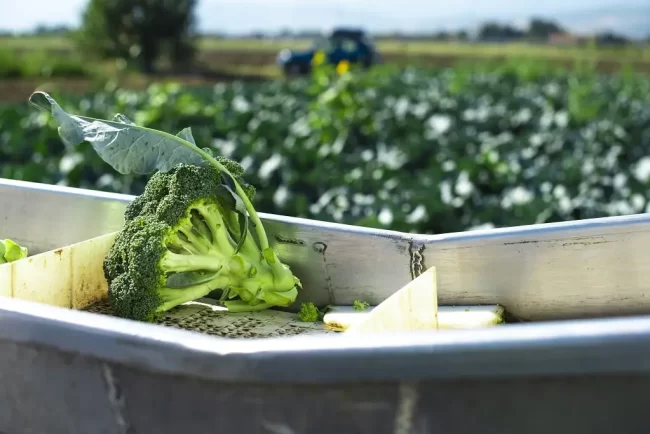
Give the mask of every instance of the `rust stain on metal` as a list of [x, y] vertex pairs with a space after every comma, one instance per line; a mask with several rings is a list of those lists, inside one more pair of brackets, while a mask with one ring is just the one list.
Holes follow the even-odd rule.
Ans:
[[525, 245], [532, 244], [530, 245], [545, 244], [545, 245], [552, 244], [558, 244], [565, 247], [567, 246], [580, 245], [587, 246], [592, 245], [613, 243], [615, 241], [609, 241], [601, 236], [587, 236], [583, 237], [561, 238], [542, 240], [527, 240], [503, 243], [503, 245], [509, 246], [516, 245]]
[[582, 242], [577, 241], [575, 242], [568, 242], [561, 245], [565, 247], [570, 246], [586, 246], [602, 244], [606, 244], [613, 243], [613, 241], [602, 241], [586, 242], [588, 241]]
[[549, 241], [533, 240], [529, 240], [527, 241], [509, 242], [502, 244], [505, 245], [513, 245], [532, 244], [536, 244], [546, 242], [550, 242], [550, 239]]
[[277, 242], [283, 244], [287, 244], [301, 246], [305, 246], [305, 241], [298, 239], [289, 238], [276, 235], [275, 238]]
[[424, 270], [424, 260], [423, 253], [426, 245], [411, 240], [409, 244], [409, 272], [412, 280], [418, 277]]

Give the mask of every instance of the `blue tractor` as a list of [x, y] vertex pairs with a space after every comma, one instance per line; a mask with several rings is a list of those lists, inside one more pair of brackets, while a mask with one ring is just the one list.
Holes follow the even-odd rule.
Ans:
[[380, 62], [380, 57], [373, 43], [363, 30], [351, 29], [336, 29], [326, 37], [315, 40], [309, 49], [304, 51], [292, 51], [286, 48], [277, 55], [277, 63], [286, 76], [296, 76], [310, 73], [314, 56], [318, 52], [323, 52], [325, 56], [325, 63], [335, 65], [344, 60], [351, 64], [355, 64], [368, 68]]

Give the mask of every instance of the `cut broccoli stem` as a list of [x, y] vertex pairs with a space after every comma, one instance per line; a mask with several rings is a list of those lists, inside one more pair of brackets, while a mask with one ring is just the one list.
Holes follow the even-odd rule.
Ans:
[[167, 272], [171, 272], [176, 273], [201, 270], [204, 271], [219, 271], [223, 266], [223, 260], [220, 256], [214, 255], [189, 255], [167, 252], [161, 259], [160, 266]]
[[192, 244], [187, 240], [182, 239], [177, 236], [172, 239], [168, 239], [166, 242], [167, 248], [175, 253], [186, 252], [190, 254], [200, 254], [199, 250]]
[[218, 213], [218, 207], [214, 213], [200, 213], [204, 221], [212, 233], [213, 243], [217, 245], [224, 255], [229, 256], [233, 255], [235, 253], [234, 242], [230, 237], [219, 212]]
[[214, 241], [214, 235], [213, 237], [214, 230], [219, 228], [211, 229], [205, 221], [205, 217], [200, 214], [198, 210], [193, 209], [190, 213], [190, 217], [192, 225], [198, 233], [211, 243], [215, 242]]
[[182, 226], [178, 228], [178, 235], [181, 240], [185, 239], [198, 250], [198, 253], [203, 254], [207, 253], [212, 247], [210, 243], [205, 238], [200, 235], [194, 233], [194, 231], [190, 228], [182, 227]]
[[165, 312], [176, 306], [204, 297], [214, 290], [227, 285], [228, 281], [227, 276], [218, 276], [207, 282], [188, 288], [179, 289], [173, 288], [161, 288], [158, 293], [163, 301], [156, 309], [157, 312]]

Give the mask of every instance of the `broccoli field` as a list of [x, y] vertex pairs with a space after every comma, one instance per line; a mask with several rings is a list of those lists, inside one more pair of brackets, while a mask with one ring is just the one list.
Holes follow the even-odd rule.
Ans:
[[[107, 87], [82, 97], [50, 92], [66, 111], [104, 119], [121, 112], [138, 124], [172, 133], [191, 127], [197, 144], [241, 163], [246, 170], [245, 179], [256, 187], [255, 208], [262, 212], [412, 232], [441, 233], [493, 226], [500, 227], [646, 212], [650, 189], [650, 77], [627, 74], [610, 76], [519, 68], [468, 69], [459, 68], [439, 70], [379, 68], [373, 71], [344, 74], [321, 74], [297, 80], [219, 84], [211, 88], [185, 88], [177, 84], [153, 85], [143, 92]], [[30, 106], [25, 104], [0, 106], [0, 177], [141, 195], [147, 178], [120, 175], [98, 157], [88, 143], [66, 148], [57, 133], [54, 119]]]

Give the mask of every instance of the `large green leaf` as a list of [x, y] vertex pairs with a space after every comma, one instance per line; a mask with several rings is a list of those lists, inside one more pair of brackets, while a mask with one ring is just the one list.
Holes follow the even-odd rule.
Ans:
[[195, 143], [189, 128], [184, 129], [176, 136], [160, 131], [138, 126], [121, 114], [117, 114], [112, 121], [68, 114], [48, 93], [39, 91], [31, 95], [29, 101], [38, 108], [49, 111], [59, 124], [58, 132], [65, 144], [72, 147], [86, 141], [90, 143], [101, 158], [121, 174], [148, 174], [156, 170], [168, 171], [180, 163], [200, 165], [205, 164], [205, 160]]

